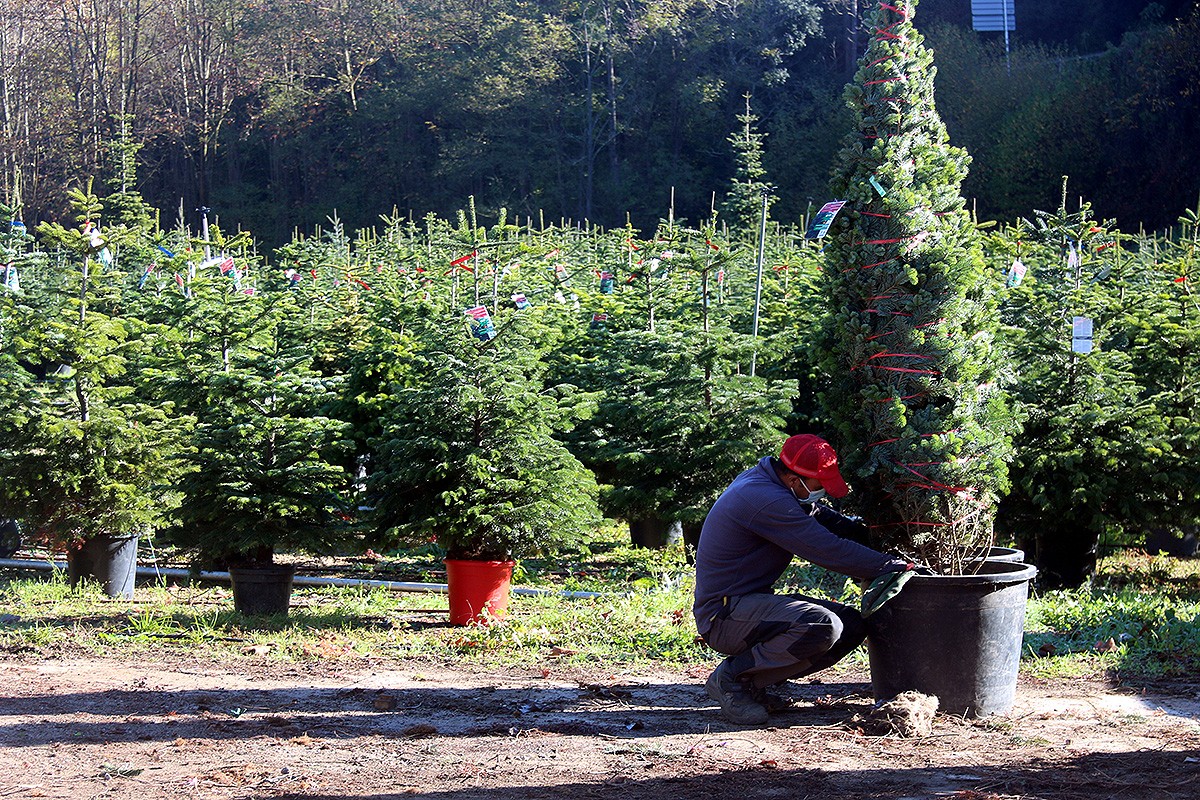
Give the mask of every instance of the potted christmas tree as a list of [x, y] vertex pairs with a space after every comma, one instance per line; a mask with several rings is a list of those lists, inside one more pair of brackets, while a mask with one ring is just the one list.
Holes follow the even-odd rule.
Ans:
[[501, 333], [486, 343], [465, 333], [457, 320], [412, 320], [408, 336], [397, 337], [391, 348], [376, 350], [376, 356], [389, 359], [394, 382], [379, 405], [381, 432], [374, 442], [367, 488], [374, 511], [378, 542], [436, 543], [445, 553], [452, 624], [485, 623], [506, 613], [514, 558], [551, 550], [558, 544], [583, 537], [598, 520], [595, 479], [552, 434], [569, 430], [589, 409], [589, 397], [571, 386], [543, 386], [544, 363], [535, 341], [537, 323], [518, 316], [506, 322]]
[[[172, 465], [186, 421], [173, 413], [172, 405], [148, 396], [137, 377], [140, 363], [160, 339], [159, 330], [125, 313], [126, 276], [116, 264], [116, 243], [132, 232], [122, 227], [100, 229], [101, 202], [89, 189], [69, 192], [82, 228], [43, 223], [38, 232], [59, 251], [55, 263], [46, 263], [27, 252], [28, 236], [10, 236], [5, 243], [8, 254], [6, 288], [0, 292], [0, 459], [0, 517], [19, 519], [30, 537], [66, 554], [72, 586], [85, 577], [97, 578], [110, 596], [131, 597], [133, 592], [138, 539], [159, 526], [170, 507]], [[15, 216], [2, 222], [11, 230]]]
[[[1060, 208], [1053, 213], [1039, 211], [993, 240], [1013, 278], [1003, 310], [1022, 379], [1013, 392], [1026, 417], [1013, 466], [1013, 490], [1000, 505], [996, 526], [1022, 543], [1039, 569], [1038, 582], [1046, 588], [1079, 587], [1093, 574], [1106, 533], [1134, 543], [1147, 531], [1183, 530], [1197, 519], [1200, 489], [1194, 479], [1200, 403], [1192, 384], [1200, 369], [1200, 310], [1194, 302], [1188, 270], [1200, 233], [1195, 213], [1180, 219], [1184, 229], [1177, 241], [1127, 237], [1092, 216], [1088, 202], [1069, 212], [1065, 179]], [[1007, 262], [1014, 259], [1026, 273], [1020, 281]]]
[[331, 414], [341, 379], [313, 371], [313, 343], [307, 335], [306, 318], [287, 291], [259, 293], [242, 257], [229, 256], [217, 265], [201, 265], [194, 277], [165, 299], [175, 329], [174, 350], [155, 369], [162, 391], [194, 416], [196, 424], [180, 460], [183, 466], [177, 524], [168, 534], [174, 543], [191, 552], [198, 567], [227, 567], [232, 579], [235, 609], [248, 614], [287, 614], [295, 565], [275, 561], [279, 552], [325, 554], [335, 551], [347, 535], [354, 508], [351, 476], [344, 464], [350, 450], [348, 424]]
[[967, 152], [952, 146], [933, 103], [933, 59], [911, 22], [916, 2], [897, 5], [881, 2], [868, 19], [872, 40], [846, 96], [857, 123], [841, 152], [832, 188], [838, 200], [847, 201], [830, 228], [825, 283], [831, 309], [822, 329], [823, 370], [828, 381], [822, 403], [837, 433], [845, 468], [855, 476], [857, 508], [870, 525], [875, 546], [932, 566], [941, 575], [917, 578], [872, 620], [872, 675], [878, 697], [889, 697], [908, 688], [938, 695], [945, 711], [979, 714], [1005, 710], [1013, 699], [1027, 585], [1034, 569], [1018, 564], [1000, 565], [982, 560], [992, 542], [992, 525], [998, 496], [1005, 491], [1014, 421], [1003, 391], [1004, 355], [997, 345], [996, 281], [985, 268], [978, 231], [959, 192], [968, 164]]

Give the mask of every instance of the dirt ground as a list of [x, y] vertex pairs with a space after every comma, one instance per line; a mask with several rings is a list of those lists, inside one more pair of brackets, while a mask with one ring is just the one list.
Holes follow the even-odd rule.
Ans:
[[866, 675], [842, 672], [788, 686], [791, 707], [773, 716], [769, 727], [747, 729], [726, 724], [703, 691], [706, 672], [629, 674], [548, 666], [499, 672], [414, 662], [279, 666], [268, 659], [233, 666], [200, 659], [137, 663], [106, 660], [34, 660], [11, 655], [0, 661], [0, 798], [379, 798], [416, 795], [438, 798], [643, 798], [647, 800], [731, 798], [1117, 798], [1194, 798], [1200, 795], [1200, 681], [1163, 684], [1141, 691], [1093, 682], [1022, 680], [1013, 712], [975, 722], [939, 715], [928, 738], [867, 735], [848, 721], [873, 706]]

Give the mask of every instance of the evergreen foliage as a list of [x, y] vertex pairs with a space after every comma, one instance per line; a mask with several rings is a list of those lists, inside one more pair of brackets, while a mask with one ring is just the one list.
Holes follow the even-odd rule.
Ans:
[[[1104, 539], [1130, 540], [1124, 531], [1143, 533], [1153, 527], [1181, 531], [1194, 522], [1200, 509], [1195, 478], [1200, 410], [1193, 378], [1200, 373], [1197, 335], [1200, 317], [1188, 280], [1196, 239], [1195, 224], [1181, 240], [1165, 242], [1162, 262], [1144, 242], [1140, 248], [1105, 222], [1094, 220], [1090, 204], [1068, 213], [1065, 182], [1062, 203], [1056, 213], [1039, 213], [1032, 222], [1025, 220], [990, 243], [994, 253], [1019, 260], [1028, 271], [1019, 284], [1007, 289], [1003, 309], [1012, 351], [1020, 377], [1012, 393], [1026, 424], [1016, 440], [1012, 492], [1001, 504], [997, 526], [1039, 560], [1046, 586], [1078, 586], [1094, 572], [1098, 547]], [[1078, 316], [1093, 322], [1092, 352], [1074, 352], [1071, 322]]]
[[728, 139], [735, 155], [735, 173], [722, 208], [723, 215], [740, 238], [753, 241], [757, 239], [763, 213], [769, 217], [771, 207], [775, 200], [771, 185], [766, 180], [767, 171], [763, 165], [764, 143], [766, 136], [758, 130], [758, 117], [751, 111], [751, 95], [745, 95], [746, 105], [745, 112], [737, 117], [742, 128]]
[[992, 523], [997, 499], [1006, 489], [1013, 423], [1002, 389], [1004, 355], [997, 345], [996, 281], [985, 268], [979, 235], [958, 190], [968, 168], [968, 153], [951, 145], [934, 105], [932, 56], [911, 21], [917, 3], [897, 6], [881, 1], [868, 20], [872, 40], [845, 98], [855, 112], [856, 126], [840, 154], [832, 189], [835, 197], [848, 201], [829, 233], [824, 286], [830, 309], [822, 331], [822, 367], [827, 383], [821, 397], [840, 453], [859, 493], [857, 504], [872, 527], [873, 540], [880, 549], [893, 550], [942, 570], [958, 572], [992, 542]]
[[478, 346], [457, 322], [435, 317], [419, 325], [417, 338], [400, 373], [412, 376], [406, 382], [390, 385], [378, 439], [372, 442], [374, 456], [367, 487], [379, 542], [417, 544], [433, 540], [453, 559], [506, 560], [552, 549], [557, 543], [583, 538], [597, 521], [595, 479], [553, 435], [569, 430], [589, 409], [590, 398], [568, 385], [544, 387], [542, 380], [545, 369], [524, 318], [512, 318], [498, 339]]
[[250, 565], [271, 563], [277, 550], [323, 553], [337, 550], [346, 534], [355, 507], [349, 469], [350, 424], [330, 415], [343, 377], [315, 371], [310, 323], [289, 291], [259, 292], [251, 285], [249, 265], [241, 258], [231, 259], [233, 278], [210, 266], [187, 283], [187, 294], [175, 295], [177, 335], [172, 355], [160, 365], [165, 383], [164, 391], [192, 414], [196, 422], [186, 446], [177, 456], [182, 465], [178, 527], [170, 537], [192, 553], [199, 564]]
[[[55, 549], [70, 548], [93, 536], [145, 534], [162, 522], [170, 507], [174, 470], [172, 457], [187, 421], [173, 413], [172, 405], [155, 402], [138, 391], [136, 366], [162, 339], [159, 328], [125, 313], [128, 282], [109, 249], [130, 232], [125, 227], [99, 228], [103, 206], [89, 188], [71, 192], [83, 231], [43, 224], [38, 233], [58, 250], [55, 259], [26, 274], [19, 288], [12, 280], [0, 294], [0, 483], [0, 516], [19, 519], [34, 538]], [[5, 208], [0, 222], [8, 232], [4, 243], [9, 275], [37, 260], [26, 257], [31, 238], [13, 223], [18, 209]]]
[[[4, 282], [0, 295], [0, 514], [29, 520], [52, 543], [161, 526], [202, 565], [264, 560], [281, 553], [424, 546], [434, 539], [447, 554], [497, 558], [539, 552], [589, 536], [600, 506], [609, 516], [681, 521], [694, 530], [727, 482], [792, 432], [825, 432], [839, 446], [862, 512], [885, 545], [927, 559], [986, 530], [1014, 423], [996, 388], [1007, 388], [1028, 425], [1018, 436], [1012, 491], [997, 522], [1043, 563], [1060, 543], [1069, 563], [1043, 569], [1048, 577], [1070, 583], [1101, 544], [1142, 542], [1151, 527], [1185, 530], [1200, 518], [1196, 481], [1200, 315], [1193, 292], [1199, 225], [1190, 211], [1173, 237], [1130, 236], [1066, 208], [995, 232], [984, 244], [957, 193], [966, 154], [948, 145], [931, 101], [932, 71], [917, 34], [900, 22], [907, 44], [881, 36], [887, 59], [865, 65], [849, 95], [860, 121], [841, 162], [837, 196], [851, 201], [820, 243], [774, 221], [766, 229], [761, 303], [756, 303], [756, 249], [710, 220], [690, 225], [670, 209], [652, 234], [497, 213], [485, 223], [472, 197], [453, 219], [386, 214], [376, 228], [348, 233], [337, 213], [315, 235], [299, 234], [267, 260], [245, 232], [162, 230], [136, 192], [75, 191], [78, 225], [40, 225], [38, 240], [15, 223], [19, 208], [0, 208]], [[1003, 294], [1006, 345], [1017, 359], [1011, 372], [993, 340], [997, 288], [1018, 256], [1030, 267], [1025, 284], [1012, 281]], [[1068, 324], [1076, 314], [1094, 318], [1096, 351], [1071, 354]], [[471, 336], [463, 312], [484, 306], [496, 338]], [[902, 108], [878, 110], [888, 91]]]
[[749, 361], [749, 338], [729, 333], [705, 335], [688, 326], [661, 322], [655, 331], [622, 331], [606, 335], [598, 344], [586, 371], [578, 379], [582, 386], [602, 392], [597, 412], [568, 439], [573, 451], [596, 473], [601, 483], [601, 508], [607, 516], [627, 520], [656, 519], [701, 524], [710, 506], [737, 473], [780, 444], [788, 391], [783, 384], [736, 373], [738, 360]]

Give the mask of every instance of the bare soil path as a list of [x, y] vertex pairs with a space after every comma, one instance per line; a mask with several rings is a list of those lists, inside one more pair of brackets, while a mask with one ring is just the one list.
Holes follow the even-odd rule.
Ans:
[[914, 740], [866, 735], [846, 722], [872, 706], [866, 675], [844, 671], [788, 687], [793, 707], [774, 716], [770, 727], [749, 730], [724, 723], [702, 689], [706, 671], [614, 674], [597, 669], [516, 669], [500, 672], [416, 662], [281, 665], [268, 659], [228, 665], [200, 659], [139, 662], [83, 658], [41, 660], [10, 657], [0, 663], [0, 798], [357, 798], [424, 796], [436, 798], [633, 798], [683, 800], [753, 798], [949, 798], [985, 800], [1004, 798], [1200, 798], [1200, 680], [1163, 683], [1142, 691], [1082, 681], [1022, 681], [1012, 713], [976, 722], [938, 716], [931, 736]]

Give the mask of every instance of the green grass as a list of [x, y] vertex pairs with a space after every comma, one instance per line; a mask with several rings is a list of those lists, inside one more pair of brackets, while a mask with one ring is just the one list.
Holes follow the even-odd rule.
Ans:
[[94, 587], [71, 593], [60, 575], [49, 579], [11, 579], [0, 584], [0, 603], [18, 618], [0, 625], [0, 650], [51, 657], [76, 653], [110, 656], [150, 656], [162, 650], [193, 652], [198, 644], [212, 657], [235, 659], [267, 657], [288, 661], [370, 658], [425, 658], [529, 666], [543, 663], [548, 656], [560, 663], [683, 663], [706, 659], [705, 649], [696, 643], [690, 615], [690, 583], [661, 588], [637, 588], [599, 598], [570, 600], [554, 595], [512, 598], [507, 623], [488, 627], [449, 627], [444, 595], [395, 593], [383, 589], [331, 588], [296, 588], [289, 617], [249, 618], [234, 612], [227, 588], [138, 586], [135, 602], [106, 598]]
[[[379, 587], [296, 588], [288, 618], [248, 618], [234, 612], [228, 588], [214, 585], [139, 585], [134, 602], [105, 598], [94, 588], [71, 592], [62, 574], [33, 579], [13, 572], [0, 576], [0, 606], [13, 616], [0, 624], [0, 652], [38, 657], [87, 654], [152, 658], [163, 651], [233, 661], [267, 659], [288, 662], [372, 659], [414, 659], [495, 666], [601, 665], [618, 669], [657, 666], [681, 668], [714, 661], [717, 655], [696, 640], [690, 612], [693, 577], [682, 550], [640, 551], [623, 545], [622, 532], [614, 529], [585, 549], [552, 559], [530, 559], [518, 570], [518, 585], [554, 590], [543, 596], [513, 596], [507, 622], [489, 627], [450, 627], [445, 595], [392, 592]], [[1117, 675], [1149, 678], [1196, 674], [1200, 669], [1200, 562], [1130, 554], [1105, 559], [1093, 585], [1074, 591], [1035, 592], [1028, 606], [1023, 671], [1042, 677]], [[856, 582], [809, 565], [796, 565], [788, 570], [778, 588], [857, 603], [860, 592]], [[376, 577], [439, 580], [439, 558], [433, 551], [390, 556], [385, 566], [374, 565]], [[600, 592], [602, 597], [566, 599], [558, 591]], [[865, 664], [865, 650], [859, 650], [851, 663]]]
[[1200, 561], [1145, 555], [1131, 550], [1102, 560], [1096, 577], [1090, 585], [1076, 590], [1048, 592], [1032, 597], [1027, 612], [1024, 668], [1034, 675], [1049, 677], [1113, 674], [1123, 677], [1154, 678], [1196, 674], [1200, 669], [1200, 628], [1197, 617], [1200, 612]]

